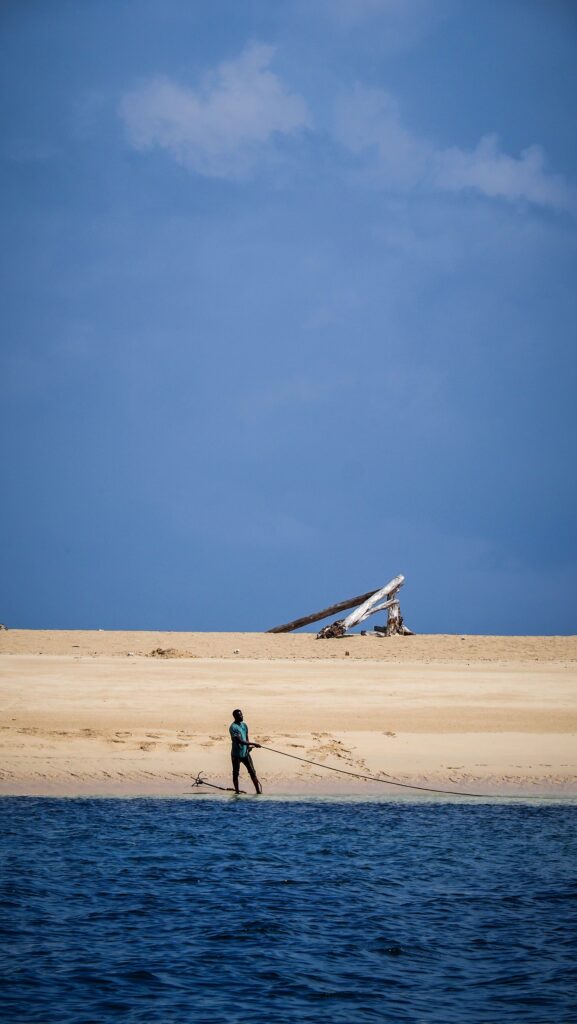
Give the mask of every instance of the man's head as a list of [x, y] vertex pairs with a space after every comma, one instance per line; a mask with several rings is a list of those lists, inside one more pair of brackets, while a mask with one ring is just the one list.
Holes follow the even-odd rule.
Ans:
[[233, 717], [235, 721], [235, 722], [239, 723], [243, 721], [243, 715], [242, 710], [238, 709], [234, 709], [236, 710], [233, 710]]

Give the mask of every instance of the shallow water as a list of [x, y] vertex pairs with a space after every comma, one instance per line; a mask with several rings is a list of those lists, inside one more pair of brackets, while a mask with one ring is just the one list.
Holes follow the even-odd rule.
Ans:
[[0, 800], [3, 869], [0, 891], [3, 974], [2, 1019], [11, 1023], [105, 1024], [109, 1021], [218, 1024], [258, 1019], [265, 1024], [296, 1022], [459, 1022], [568, 1022], [577, 1020], [574, 965], [577, 952], [576, 806], [383, 802], [216, 800], [208, 799], [70, 800], [7, 798]]

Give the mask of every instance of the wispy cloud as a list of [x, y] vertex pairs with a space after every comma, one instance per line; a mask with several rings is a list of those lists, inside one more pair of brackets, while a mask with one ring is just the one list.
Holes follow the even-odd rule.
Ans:
[[[313, 127], [306, 98], [292, 91], [271, 68], [275, 48], [254, 44], [245, 48], [236, 60], [221, 63], [193, 89], [161, 76], [148, 80], [123, 96], [119, 110], [130, 144], [138, 150], [163, 149], [180, 164], [201, 175], [230, 179], [248, 178], [277, 152], [279, 142]], [[577, 197], [573, 187], [547, 167], [546, 155], [540, 145], [531, 145], [516, 156], [501, 151], [496, 134], [485, 135], [472, 150], [455, 146], [442, 148], [410, 129], [403, 118], [397, 98], [385, 90], [357, 85], [336, 101], [333, 134], [342, 147], [355, 156], [360, 170], [373, 182], [395, 194], [418, 190], [455, 193], [474, 192], [491, 198], [577, 212]], [[363, 11], [397, 11], [397, 0], [363, 0]]]
[[154, 78], [123, 96], [120, 106], [120, 114], [132, 145], [141, 151], [159, 146], [185, 167], [202, 175], [226, 178], [242, 178], [251, 174], [260, 160], [270, 152], [277, 138], [291, 135], [311, 124], [307, 104], [301, 96], [290, 91], [270, 68], [275, 49], [264, 45], [250, 45], [235, 60], [223, 63], [205, 77], [196, 91], [164, 78]]
[[335, 129], [337, 140], [347, 149], [361, 158], [364, 166], [390, 187], [402, 189], [411, 189], [424, 179], [431, 148], [415, 136], [403, 125], [397, 100], [390, 94], [382, 90], [366, 88], [358, 84], [349, 94], [341, 97], [336, 104]]
[[414, 133], [404, 124], [396, 98], [386, 91], [356, 86], [349, 94], [340, 98], [336, 106], [335, 133], [339, 143], [359, 158], [362, 167], [377, 182], [392, 191], [407, 191], [417, 188], [442, 190], [457, 193], [471, 190], [489, 197], [512, 201], [522, 201], [559, 210], [577, 211], [575, 191], [562, 177], [547, 170], [545, 154], [540, 146], [534, 145], [523, 150], [518, 158], [500, 151], [496, 135], [485, 135], [474, 149], [468, 150], [456, 146], [444, 149], [435, 147], [430, 141]]
[[478, 191], [489, 197], [495, 197], [513, 201], [522, 200], [539, 205], [562, 209], [575, 209], [575, 194], [562, 177], [548, 171], [544, 152], [541, 146], [534, 145], [522, 150], [518, 159], [500, 151], [497, 136], [493, 134], [483, 137], [475, 149], [469, 151], [454, 147], [434, 154], [434, 181], [439, 188], [455, 191], [470, 189]]

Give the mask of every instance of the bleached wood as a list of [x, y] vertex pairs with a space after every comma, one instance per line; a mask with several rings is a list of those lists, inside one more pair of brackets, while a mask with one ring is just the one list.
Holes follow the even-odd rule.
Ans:
[[357, 622], [357, 625], [364, 621], [367, 618], [382, 611], [386, 610], [393, 604], [394, 600], [393, 599], [380, 604], [373, 608], [369, 608]]
[[387, 611], [387, 622], [385, 626], [380, 627], [378, 626], [374, 627], [376, 636], [384, 637], [389, 637], [395, 635], [414, 635], [413, 631], [404, 625], [403, 618], [400, 611], [400, 605], [399, 600], [395, 599], [390, 602]]
[[311, 624], [360, 604], [376, 594], [381, 592], [371, 591], [352, 598], [344, 600], [319, 611], [299, 618], [267, 630], [268, 633], [281, 633], [290, 632], [307, 625]]
[[383, 598], [388, 598], [395, 595], [402, 586], [405, 580], [404, 575], [399, 575], [392, 580], [384, 587], [370, 596], [367, 600], [352, 612], [343, 620], [342, 625], [345, 632], [353, 627], [373, 613], [372, 609], [379, 605]]

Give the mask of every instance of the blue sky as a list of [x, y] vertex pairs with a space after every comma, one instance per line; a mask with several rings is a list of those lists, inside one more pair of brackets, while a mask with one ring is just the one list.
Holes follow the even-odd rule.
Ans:
[[194, 0], [54, 0], [49, 4], [4, 0], [0, 18], [3, 39], [1, 189], [5, 243], [1, 283], [4, 328], [0, 354], [3, 482], [0, 620], [14, 627], [260, 630], [405, 574], [402, 608], [409, 626], [420, 632], [572, 633], [576, 631], [575, 357], [577, 218], [577, 8], [559, 0]]

